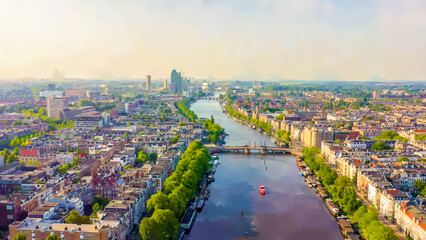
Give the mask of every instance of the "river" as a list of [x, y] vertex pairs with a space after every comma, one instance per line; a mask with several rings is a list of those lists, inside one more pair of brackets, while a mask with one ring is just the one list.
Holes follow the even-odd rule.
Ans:
[[[322, 239], [326, 240], [343, 239], [339, 231], [337, 222], [331, 216], [320, 197], [312, 190], [307, 187], [299, 173], [294, 156], [288, 155], [268, 155], [262, 158], [259, 154], [251, 154], [246, 156], [242, 154], [225, 153], [218, 155], [221, 163], [218, 167], [215, 176], [216, 181], [209, 185], [211, 194], [203, 210], [198, 215], [189, 234], [184, 238], [194, 240], [209, 239], [216, 240], [239, 239], [251, 239]], [[218, 102], [211, 100], [200, 100], [192, 104], [191, 109], [200, 117], [209, 117], [213, 115], [216, 122], [223, 126], [229, 135], [226, 139], [226, 145], [235, 146], [260, 144], [273, 145], [273, 139], [227, 117], [222, 112]], [[266, 195], [260, 196], [259, 191], [259, 185], [266, 185]]]

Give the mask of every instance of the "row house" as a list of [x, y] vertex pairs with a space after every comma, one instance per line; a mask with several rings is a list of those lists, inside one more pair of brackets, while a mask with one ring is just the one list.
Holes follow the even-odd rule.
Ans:
[[343, 147], [339, 146], [341, 145], [336, 144], [332, 141], [323, 141], [321, 145], [321, 153], [324, 158], [325, 159], [329, 162], [334, 165], [336, 165], [337, 159], [341, 156], [342, 156]]
[[367, 198], [368, 194], [368, 189], [370, 181], [374, 179], [383, 179], [383, 176], [377, 170], [371, 169], [365, 169], [367, 170], [362, 170], [358, 172], [357, 181], [357, 189], [360, 194], [363, 198]]
[[426, 181], [426, 174], [422, 172], [417, 169], [400, 169], [394, 171], [392, 178], [394, 181], [394, 185], [399, 188], [406, 189], [413, 189], [414, 185], [415, 182], [419, 180], [422, 181]]
[[116, 179], [115, 175], [113, 175], [99, 174], [95, 173], [92, 178], [91, 186], [93, 191], [93, 195], [100, 195], [105, 198], [112, 199], [114, 199], [123, 188], [124, 181], [122, 178]]
[[80, 225], [74, 224], [52, 223], [47, 223], [28, 220], [22, 221], [17, 221], [9, 226], [9, 234], [12, 239], [14, 237], [20, 234], [26, 235], [26, 239], [46, 239], [48, 236], [53, 234], [57, 236], [61, 239], [79, 240], [82, 239], [111, 240], [116, 240], [121, 239], [118, 234], [119, 222], [105, 222], [103, 221], [92, 224], [84, 224]]
[[358, 159], [352, 159], [344, 157], [339, 157], [337, 162], [337, 166], [338, 170], [341, 175], [349, 177], [350, 179], [354, 179], [356, 177], [359, 170], [369, 168], [369, 166], [365, 164]]
[[14, 174], [0, 175], [0, 194], [10, 194], [21, 188], [21, 185], [29, 180], [30, 178], [29, 174], [22, 173], [24, 174], [18, 174], [16, 175]]
[[409, 197], [408, 194], [395, 189], [386, 189], [381, 192], [380, 202], [380, 206], [378, 209], [380, 214], [390, 218], [394, 216], [395, 208], [395, 206], [400, 205], [404, 203], [409, 201]]
[[20, 203], [18, 201], [10, 200], [1, 200], [0, 203], [0, 226], [4, 228], [11, 224], [15, 221], [19, 221], [24, 220], [27, 214], [23, 210]]
[[414, 203], [408, 202], [397, 206], [395, 210], [395, 216], [397, 223], [410, 238], [414, 240], [421, 240], [426, 239], [426, 213], [424, 209], [417, 207]]
[[367, 198], [369, 202], [376, 206], [379, 210], [381, 197], [381, 192], [382, 190], [392, 188], [392, 184], [386, 180], [386, 179], [382, 174], [381, 178], [376, 178], [370, 179], [370, 180], [368, 184]]

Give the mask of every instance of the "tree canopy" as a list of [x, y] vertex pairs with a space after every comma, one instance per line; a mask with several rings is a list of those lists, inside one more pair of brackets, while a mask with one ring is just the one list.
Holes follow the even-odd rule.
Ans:
[[379, 141], [377, 142], [376, 142], [372, 145], [371, 150], [378, 151], [390, 150], [392, 148], [384, 143], [384, 142]]
[[77, 211], [73, 210], [68, 217], [65, 218], [65, 222], [68, 223], [79, 224], [77, 225], [86, 224], [90, 224], [91, 222], [90, 217], [82, 215], [80, 215]]
[[174, 172], [166, 180], [164, 184], [164, 192], [161, 191], [151, 196], [147, 203], [147, 208], [149, 212], [153, 214], [151, 217], [143, 219], [140, 226], [140, 233], [143, 239], [167, 239], [175, 237], [179, 228], [179, 220], [186, 208], [186, 204], [191, 198], [195, 196], [195, 192], [204, 172], [208, 169], [211, 158], [208, 150], [203, 146], [201, 142], [197, 140], [191, 143], [183, 154]]

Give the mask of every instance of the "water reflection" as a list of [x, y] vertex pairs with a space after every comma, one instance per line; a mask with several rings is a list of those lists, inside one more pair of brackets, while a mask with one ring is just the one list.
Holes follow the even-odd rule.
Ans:
[[[185, 239], [246, 239], [246, 232], [249, 239], [343, 239], [338, 229], [337, 222], [333, 220], [320, 198], [311, 190], [307, 187], [299, 175], [294, 157], [290, 155], [268, 155], [263, 158], [259, 155], [253, 154], [246, 156], [242, 154], [219, 154], [221, 164], [218, 166], [215, 176], [216, 181], [210, 185], [211, 195], [202, 212], [198, 215], [190, 233]], [[216, 101], [199, 101], [190, 108], [201, 117], [209, 117], [212, 113], [216, 122], [220, 123], [229, 134], [227, 138], [227, 145], [243, 145], [256, 142], [260, 142], [272, 145], [271, 138], [225, 117]], [[266, 196], [260, 196], [259, 190], [259, 185], [266, 185]]]

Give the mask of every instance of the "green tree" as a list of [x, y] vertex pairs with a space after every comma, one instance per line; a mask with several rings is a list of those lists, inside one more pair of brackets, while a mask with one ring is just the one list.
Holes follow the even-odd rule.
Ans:
[[377, 142], [376, 142], [372, 145], [371, 150], [378, 151], [390, 150], [392, 148], [384, 143], [384, 142], [379, 141]]
[[400, 158], [399, 158], [398, 162], [408, 162], [409, 161], [408, 157], [404, 156]]
[[98, 133], [100, 131], [100, 127], [99, 126], [95, 126], [93, 130], [94, 132]]
[[93, 205], [92, 210], [94, 214], [98, 214], [96, 213], [99, 211], [100, 207], [99, 203], [95, 203], [95, 205]]
[[104, 209], [104, 207], [111, 201], [107, 198], [104, 198], [99, 195], [96, 195], [93, 199], [91, 204], [93, 209], [93, 206], [97, 204], [99, 205], [99, 209]]
[[73, 210], [68, 217], [65, 218], [65, 222], [68, 223], [79, 224], [77, 225], [86, 224], [91, 224], [90, 217], [82, 215], [80, 215], [77, 211]]
[[52, 235], [51, 233], [46, 239], [47, 240], [59, 240], [58, 236], [55, 234]]
[[168, 209], [169, 207], [169, 203], [168, 198], [164, 193], [160, 191], [155, 194], [153, 194], [147, 203], [147, 210], [152, 213], [157, 210], [162, 209]]
[[174, 214], [171, 210], [166, 210], [158, 209], [160, 210], [156, 210], [152, 216], [152, 219], [161, 224], [162, 233], [169, 239], [174, 239], [176, 236], [178, 232], [179, 228], [179, 222], [176, 218]]
[[24, 234], [18, 233], [20, 234], [15, 235], [13, 238], [13, 240], [26, 240], [26, 235]]
[[155, 239], [162, 240], [168, 240], [168, 239], [162, 232], [161, 225], [153, 219], [151, 218], [145, 217], [147, 218], [143, 218], [139, 227], [139, 232], [143, 240], [151, 240]]
[[145, 151], [141, 149], [141, 151], [140, 149], [137, 153], [137, 157], [136, 162], [138, 164], [142, 164], [148, 161], [148, 156]]
[[419, 193], [425, 188], [426, 184], [425, 182], [421, 180], [418, 180], [414, 182], [414, 187], [416, 192]]
[[158, 155], [155, 151], [151, 151], [149, 155], [149, 160], [154, 162], [155, 163], [158, 157]]

